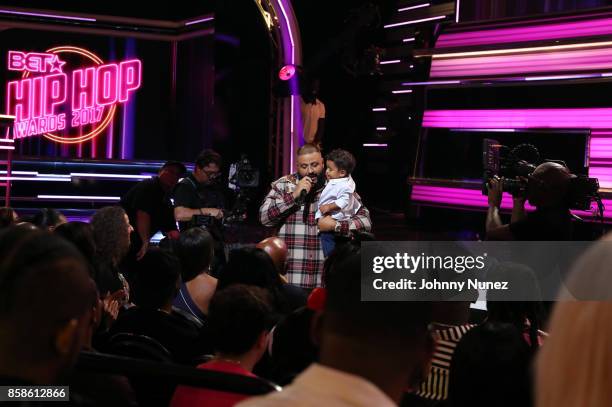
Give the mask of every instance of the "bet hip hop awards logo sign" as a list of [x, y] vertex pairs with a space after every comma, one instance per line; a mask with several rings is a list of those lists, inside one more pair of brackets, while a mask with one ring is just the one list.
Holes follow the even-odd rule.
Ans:
[[105, 63], [98, 56], [84, 49], [70, 46], [63, 46], [50, 49], [43, 53], [12, 51], [8, 52], [8, 70], [22, 73], [21, 79], [8, 82], [7, 88], [7, 114], [16, 116], [13, 129], [14, 139], [20, 139], [40, 135], [59, 143], [81, 143], [92, 139], [105, 130], [113, 119], [118, 104], [127, 102], [141, 85], [142, 71], [142, 62], [137, 59], [131, 59], [116, 63]]

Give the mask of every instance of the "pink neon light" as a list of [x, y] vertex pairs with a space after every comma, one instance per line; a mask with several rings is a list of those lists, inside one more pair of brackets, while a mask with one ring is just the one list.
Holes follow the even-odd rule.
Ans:
[[131, 94], [141, 86], [142, 65], [139, 59], [125, 61], [120, 63], [119, 98], [119, 102], [126, 102]]
[[593, 70], [604, 70], [612, 68], [612, 47], [591, 49], [554, 51], [544, 51], [521, 54], [491, 55], [485, 56], [470, 56], [451, 58], [433, 58], [430, 73], [430, 78], [461, 77], [468, 77], [492, 75], [521, 74], [543, 72], [555, 72]]
[[30, 118], [30, 103], [29, 103], [31, 91], [31, 79], [27, 79], [20, 81], [12, 81], [8, 83], [7, 90], [7, 99], [6, 104], [10, 113], [11, 109], [11, 105], [15, 116], [21, 118], [21, 120], [26, 120]]
[[567, 109], [500, 109], [478, 110], [428, 110], [424, 112], [423, 127], [428, 128], [480, 128], [511, 129], [518, 128], [522, 129], [529, 128], [569, 128], [592, 129], [612, 129], [612, 108], [571, 108]]
[[399, 12], [407, 11], [420, 8], [429, 7], [430, 5], [430, 3], [426, 3], [422, 4], [413, 6], [406, 7], [398, 9], [398, 13]]
[[8, 69], [11, 71], [25, 71], [35, 73], [51, 73], [55, 72], [60, 73], [62, 72], [62, 68], [65, 62], [61, 61], [56, 54], [46, 53], [25, 53], [18, 51], [9, 51], [8, 56]]
[[463, 47], [490, 44], [498, 44], [559, 39], [566, 38], [574, 38], [605, 35], [612, 34], [612, 18], [602, 18], [586, 21], [558, 23], [554, 24], [546, 23], [519, 27], [490, 29], [453, 33], [445, 33], [441, 34], [436, 44], [436, 48]]
[[67, 77], [65, 73], [46, 76], [45, 79], [45, 88], [46, 92], [50, 92], [49, 94], [45, 94], [45, 115], [52, 115], [56, 106], [63, 104], [66, 100], [66, 85]]
[[99, 105], [104, 106], [116, 103], [118, 91], [117, 92], [118, 69], [118, 64], [108, 64], [98, 67], [96, 70], [96, 86], [97, 90], [96, 95], [96, 103]]
[[398, 23], [390, 24], [384, 26], [384, 28], [392, 28], [400, 26], [416, 24], [424, 22], [426, 22], [438, 20], [446, 18], [445, 14], [440, 16], [438, 16], [420, 19], [415, 20], [411, 20]]
[[214, 17], [207, 17], [203, 18], [191, 21], [185, 22], [184, 26], [188, 26], [204, 22], [206, 22], [214, 20]]
[[96, 68], [90, 68], [73, 70], [72, 81], [72, 110], [79, 110], [85, 108], [92, 108], [94, 105], [94, 93], [93, 89], [96, 72]]
[[612, 188], [612, 132], [593, 131], [591, 134], [589, 150], [589, 176], [599, 178], [600, 187], [608, 189]]
[[[444, 187], [438, 187], [423, 185], [413, 185], [411, 200], [418, 202], [456, 206], [475, 208], [488, 208], [488, 198], [482, 194], [480, 190], [460, 188]], [[509, 194], [504, 193], [504, 197], [502, 201], [502, 209], [509, 210], [512, 208], [512, 200]], [[577, 215], [585, 217], [593, 217], [593, 213], [582, 211], [572, 211]], [[604, 212], [604, 216], [607, 220], [612, 218], [612, 214], [608, 209]], [[612, 204], [612, 200], [603, 200], [604, 205], [607, 207]], [[531, 205], [527, 204], [525, 208], [529, 211], [534, 209]]]
[[20, 15], [27, 16], [40, 17], [60, 19], [71, 20], [82, 21], [93, 22], [98, 21], [94, 18], [78, 17], [52, 14], [38, 13], [27, 12], [23, 12], [11, 10], [5, 10], [0, 10], [0, 14]]
[[[44, 53], [24, 53], [16, 51], [9, 51], [9, 66], [15, 70], [25, 71], [23, 80], [11, 81], [7, 86], [7, 107], [9, 115], [14, 112], [15, 120], [14, 131], [16, 139], [41, 134], [57, 142], [72, 143], [84, 141], [94, 137], [106, 128], [112, 119], [118, 103], [127, 101], [133, 92], [141, 86], [142, 67], [140, 60], [134, 59], [116, 63], [102, 64], [102, 60], [85, 50], [74, 47], [59, 47]], [[66, 73], [37, 76], [33, 78], [28, 77], [30, 72], [43, 73], [60, 71], [63, 64], [57, 55], [49, 52], [73, 52], [89, 58], [99, 66], [73, 70], [69, 81]], [[61, 131], [68, 127], [80, 127], [85, 125], [94, 125], [94, 130], [78, 137], [68, 138], [57, 136], [52, 132]], [[72, 92], [72, 117], [57, 112], [59, 106], [66, 103], [68, 91]], [[110, 107], [104, 116], [105, 105]]]
[[292, 78], [295, 74], [296, 70], [295, 66], [291, 65], [284, 65], [280, 70], [278, 75], [280, 80], [286, 81]]

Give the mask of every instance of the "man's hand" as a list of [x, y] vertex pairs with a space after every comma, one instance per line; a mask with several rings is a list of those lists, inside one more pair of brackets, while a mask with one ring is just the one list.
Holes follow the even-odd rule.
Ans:
[[221, 209], [213, 208], [209, 208], [208, 211], [209, 216], [211, 216], [217, 219], [219, 219], [223, 218], [224, 215], [222, 210]]
[[324, 216], [318, 220], [318, 225], [320, 232], [334, 232], [337, 221], [335, 220], [330, 216]]
[[293, 195], [294, 199], [298, 199], [300, 195], [302, 190], [305, 190], [307, 194], [308, 193], [309, 193], [313, 185], [313, 183], [312, 179], [308, 176], [306, 176], [301, 179], [298, 183], [295, 190], [294, 189]]
[[147, 251], [149, 246], [149, 242], [148, 241], [144, 241], [142, 245], [136, 256], [137, 261], [138, 260], [140, 260], [143, 258]]
[[502, 179], [496, 176], [489, 180], [488, 187], [488, 201], [489, 207], [493, 207], [500, 208], [502, 200]]
[[104, 298], [104, 299], [108, 299], [110, 301], [116, 301], [121, 304], [122, 304], [127, 301], [127, 294], [125, 290], [124, 289], [120, 289], [112, 293], [107, 293], [107, 294]]

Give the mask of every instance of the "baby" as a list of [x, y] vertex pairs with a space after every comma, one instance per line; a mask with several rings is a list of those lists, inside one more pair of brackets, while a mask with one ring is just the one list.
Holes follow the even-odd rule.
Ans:
[[[354, 195], [356, 186], [350, 174], [354, 170], [356, 163], [354, 156], [347, 150], [337, 149], [330, 152], [326, 157], [326, 177], [328, 181], [320, 196], [318, 209], [315, 217], [317, 220], [326, 215], [329, 215], [338, 222], [348, 220], [356, 214], [360, 207], [360, 205]], [[326, 258], [334, 250], [335, 244], [335, 236], [333, 232], [321, 232], [320, 235], [322, 248]]]

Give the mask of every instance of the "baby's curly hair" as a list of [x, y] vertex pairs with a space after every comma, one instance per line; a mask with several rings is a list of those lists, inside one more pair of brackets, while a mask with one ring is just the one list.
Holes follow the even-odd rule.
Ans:
[[353, 172], [356, 165], [356, 161], [355, 158], [349, 151], [341, 149], [335, 149], [326, 155], [325, 159], [331, 161], [336, 165], [339, 170], [344, 170], [348, 176]]
[[109, 260], [116, 264], [126, 255], [129, 249], [129, 238], [126, 242], [123, 238], [126, 232], [125, 216], [126, 216], [124, 209], [118, 206], [108, 206], [98, 210], [91, 219], [98, 256], [104, 260]]

